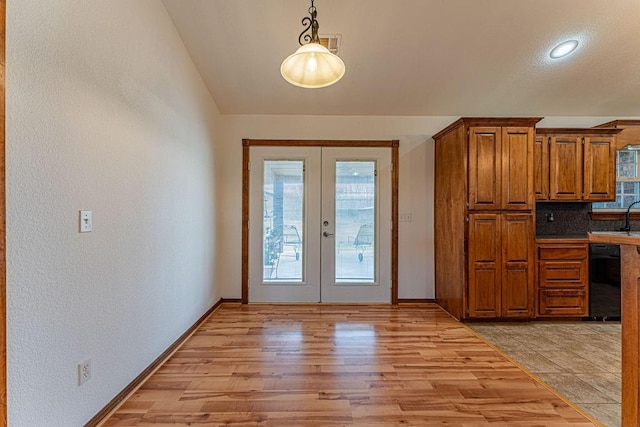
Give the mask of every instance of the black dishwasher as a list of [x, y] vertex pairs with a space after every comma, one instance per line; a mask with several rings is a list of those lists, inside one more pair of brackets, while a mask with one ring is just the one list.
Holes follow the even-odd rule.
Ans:
[[593, 320], [620, 320], [621, 314], [620, 260], [620, 249], [619, 245], [606, 244], [599, 244], [591, 243], [590, 248], [589, 285], [589, 318]]

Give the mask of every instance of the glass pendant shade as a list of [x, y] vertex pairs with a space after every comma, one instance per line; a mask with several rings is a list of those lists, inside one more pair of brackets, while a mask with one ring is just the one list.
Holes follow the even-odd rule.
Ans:
[[302, 46], [294, 53], [285, 59], [281, 66], [281, 73], [284, 79], [294, 85], [305, 88], [320, 88], [332, 85], [341, 79], [345, 72], [345, 66], [343, 61], [337, 56], [333, 54], [325, 47], [317, 43], [309, 43]]

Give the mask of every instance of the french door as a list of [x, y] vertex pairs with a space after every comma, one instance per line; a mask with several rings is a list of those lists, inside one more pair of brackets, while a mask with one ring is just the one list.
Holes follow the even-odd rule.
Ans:
[[249, 209], [249, 302], [391, 302], [391, 150], [387, 148], [307, 147], [268, 147], [259, 146], [250, 148]]

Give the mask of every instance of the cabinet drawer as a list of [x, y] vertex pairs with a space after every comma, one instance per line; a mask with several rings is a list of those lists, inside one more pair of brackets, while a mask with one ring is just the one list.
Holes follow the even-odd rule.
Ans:
[[587, 259], [588, 255], [588, 246], [586, 245], [564, 246], [550, 247], [542, 246], [538, 248], [538, 260], [578, 260]]
[[553, 316], [588, 316], [587, 293], [585, 289], [540, 289], [539, 294], [539, 314], [542, 316], [548, 315]]
[[580, 261], [576, 260], [558, 261], [539, 261], [539, 287], [583, 287], [587, 284], [588, 264], [587, 259]]

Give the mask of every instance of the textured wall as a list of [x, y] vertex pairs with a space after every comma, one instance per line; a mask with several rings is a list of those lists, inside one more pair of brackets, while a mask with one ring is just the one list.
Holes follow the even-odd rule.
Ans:
[[[80, 426], [86, 422], [177, 338], [221, 296], [213, 281], [215, 265], [215, 141], [217, 110], [160, 0], [24, 0], [8, 2], [7, 42], [7, 216], [8, 390], [10, 426]], [[76, 364], [91, 357], [94, 377], [81, 387], [77, 385]], [[94, 232], [78, 234], [78, 209], [93, 210]]]

